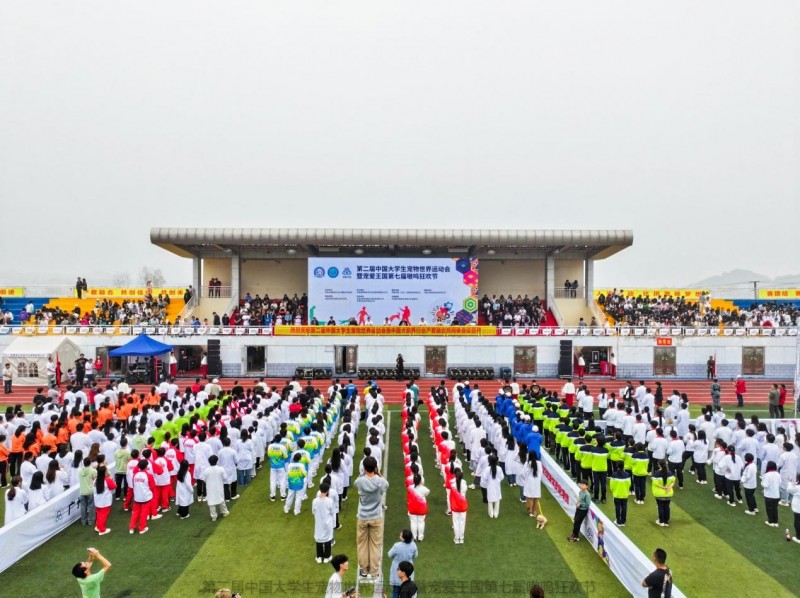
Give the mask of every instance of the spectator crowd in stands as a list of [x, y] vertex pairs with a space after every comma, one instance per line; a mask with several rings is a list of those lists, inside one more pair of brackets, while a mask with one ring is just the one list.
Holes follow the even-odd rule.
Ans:
[[[46, 326], [52, 323], [56, 325], [76, 325], [85, 326], [106, 325], [169, 324], [166, 315], [171, 300], [167, 294], [160, 294], [156, 297], [146, 296], [142, 299], [133, 299], [116, 301], [109, 299], [98, 299], [92, 311], [82, 311], [79, 306], [75, 306], [73, 310], [67, 311], [57, 307], [45, 306], [38, 310], [34, 310], [33, 302], [28, 303], [19, 314], [19, 323]], [[14, 324], [14, 318], [3, 316], [6, 324]]]
[[701, 295], [697, 301], [690, 301], [685, 296], [675, 297], [648, 297], [640, 295], [635, 297], [626, 297], [624, 290], [614, 289], [608, 296], [602, 295], [598, 296], [598, 304], [620, 325], [643, 326], [695, 326], [762, 327], [796, 326], [800, 309], [793, 303], [764, 302], [751, 304], [748, 309], [732, 309], [713, 308], [708, 294]]
[[498, 296], [493, 295], [491, 299], [485, 294], [481, 300], [481, 323], [485, 325], [504, 326], [508, 327], [517, 326], [540, 326], [545, 322], [546, 310], [538, 296], [529, 299], [527, 294], [523, 297], [518, 294], [516, 298], [512, 298], [511, 293], [507, 297], [503, 295]]

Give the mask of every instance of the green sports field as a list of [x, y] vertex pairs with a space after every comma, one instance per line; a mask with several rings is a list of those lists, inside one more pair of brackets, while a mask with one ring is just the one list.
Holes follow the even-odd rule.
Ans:
[[[215, 589], [226, 586], [242, 592], [244, 596], [322, 596], [332, 567], [314, 562], [313, 523], [308, 500], [300, 516], [283, 514], [282, 503], [268, 501], [268, 471], [264, 468], [239, 500], [229, 503], [232, 516], [212, 524], [204, 504], [192, 505], [192, 518], [181, 522], [171, 513], [153, 523], [145, 536], [127, 534], [128, 516], [116, 502], [109, 523], [113, 533], [102, 537], [77, 523], [0, 575], [1, 595], [57, 597], [81, 595], [69, 571], [91, 545], [97, 548], [114, 564], [103, 585], [103, 597], [213, 596]], [[523, 597], [535, 580], [553, 596], [586, 596], [609, 597], [629, 595], [585, 541], [574, 544], [565, 541], [572, 524], [546, 492], [542, 507], [550, 522], [545, 530], [537, 530], [517, 498], [517, 489], [505, 488], [499, 519], [489, 520], [478, 490], [471, 491], [465, 545], [453, 545], [449, 518], [444, 514], [445, 494], [435, 470], [426, 414], [422, 416], [420, 446], [428, 485], [431, 489], [425, 541], [420, 543], [416, 578], [423, 596]], [[800, 545], [783, 540], [783, 527], [791, 527], [791, 510], [781, 507], [781, 529], [768, 528], [761, 517], [745, 517], [742, 507], [731, 508], [711, 495], [710, 486], [699, 486], [687, 475], [687, 490], [678, 492], [673, 504], [673, 523], [668, 529], [655, 526], [656, 508], [651, 497], [643, 507], [630, 502], [626, 534], [648, 555], [657, 545], [667, 549], [677, 584], [688, 596], [792, 596], [800, 594]], [[400, 417], [394, 411], [387, 436], [389, 493], [387, 500], [385, 551], [408, 523], [399, 439]], [[350, 582], [356, 582], [355, 517], [357, 495], [352, 493], [341, 514], [343, 529], [337, 532], [334, 550], [351, 556]], [[362, 597], [371, 595], [366, 586], [362, 586]], [[612, 503], [602, 507], [613, 516]]]

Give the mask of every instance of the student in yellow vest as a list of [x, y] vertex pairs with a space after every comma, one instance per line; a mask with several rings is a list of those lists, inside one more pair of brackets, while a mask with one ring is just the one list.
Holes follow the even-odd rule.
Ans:
[[626, 526], [627, 516], [627, 504], [632, 482], [630, 474], [623, 468], [622, 462], [614, 462], [614, 470], [609, 480], [611, 492], [614, 501], [615, 511], [615, 523], [620, 527]]
[[674, 491], [675, 477], [670, 471], [666, 461], [659, 461], [659, 469], [654, 475], [652, 481], [652, 491], [657, 503], [658, 511], [658, 519], [655, 524], [665, 527], [669, 526], [670, 516], [670, 504]]
[[606, 504], [607, 484], [607, 480], [609, 464], [609, 457], [610, 453], [606, 445], [606, 439], [602, 436], [598, 436], [596, 440], [596, 445], [593, 451], [592, 468], [593, 482], [593, 498], [595, 502], [599, 498], [601, 503]]
[[645, 450], [645, 446], [641, 443], [635, 445], [635, 450], [631, 455], [631, 471], [633, 478], [633, 485], [636, 504], [644, 504], [646, 492], [646, 482], [650, 460], [649, 456]]

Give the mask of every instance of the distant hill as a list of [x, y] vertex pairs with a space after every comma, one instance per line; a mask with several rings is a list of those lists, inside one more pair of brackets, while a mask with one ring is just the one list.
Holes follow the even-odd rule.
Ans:
[[770, 285], [778, 287], [793, 287], [800, 286], [800, 274], [794, 275], [784, 275], [773, 278], [753, 271], [741, 269], [734, 270], [710, 277], [688, 284], [686, 288], [707, 288], [731, 286], [740, 286], [751, 285], [753, 281], [759, 281], [759, 286], [763, 288]]

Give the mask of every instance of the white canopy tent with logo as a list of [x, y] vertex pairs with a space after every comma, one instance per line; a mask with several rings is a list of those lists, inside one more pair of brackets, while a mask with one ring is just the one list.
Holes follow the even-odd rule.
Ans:
[[3, 364], [10, 363], [14, 374], [14, 383], [21, 385], [41, 385], [46, 386], [48, 382], [47, 371], [48, 357], [52, 356], [54, 363], [60, 363], [62, 370], [67, 371], [79, 356], [81, 352], [78, 346], [66, 337], [62, 336], [28, 336], [15, 339], [3, 352]]

